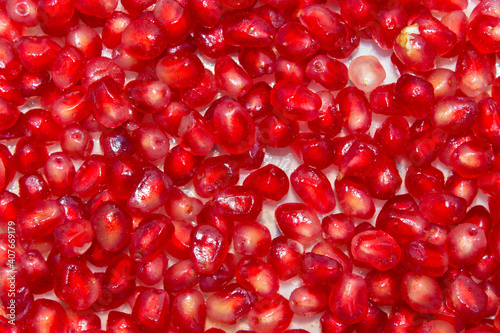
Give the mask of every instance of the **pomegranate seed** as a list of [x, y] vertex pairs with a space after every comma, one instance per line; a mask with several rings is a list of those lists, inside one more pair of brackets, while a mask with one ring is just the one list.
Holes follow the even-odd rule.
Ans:
[[23, 253], [21, 257], [21, 266], [25, 277], [27, 282], [28, 283], [33, 294], [42, 294], [52, 290], [53, 286], [53, 276], [49, 269], [48, 265], [41, 253], [37, 250], [30, 250]]
[[343, 124], [350, 134], [361, 134], [366, 132], [370, 126], [372, 119], [372, 111], [364, 92], [354, 87], [347, 87], [342, 89], [337, 96], [336, 100], [339, 111], [344, 115], [344, 120]]
[[130, 255], [134, 261], [144, 262], [150, 260], [159, 254], [163, 249], [174, 233], [174, 227], [171, 222], [166, 216], [158, 214], [153, 214], [141, 221], [140, 226], [135, 229], [132, 234], [130, 240]]
[[234, 278], [236, 269], [237, 261], [236, 257], [233, 253], [228, 253], [224, 261], [221, 266], [214, 274], [210, 275], [200, 275], [199, 282], [200, 289], [204, 292], [208, 292], [219, 291], [229, 282]]
[[168, 258], [164, 252], [160, 252], [159, 254], [148, 261], [137, 265], [137, 278], [147, 286], [152, 286], [162, 281], [166, 273], [168, 265]]
[[428, 276], [416, 273], [410, 272], [403, 277], [401, 288], [401, 295], [411, 308], [421, 313], [437, 313], [443, 300], [442, 297], [442, 292], [436, 280]]
[[347, 176], [340, 179], [335, 179], [335, 190], [337, 194], [341, 208], [347, 216], [367, 219], [371, 218], [375, 212], [375, 206], [366, 186], [358, 177]]
[[334, 50], [340, 46], [346, 37], [346, 30], [342, 24], [339, 16], [323, 5], [311, 3], [302, 8], [298, 16], [299, 20], [311, 33], [319, 42], [322, 48], [326, 50]]
[[280, 113], [272, 111], [256, 120], [257, 129], [257, 133], [262, 143], [275, 148], [283, 148], [289, 146], [295, 139], [299, 133], [299, 126], [298, 122], [287, 118]]
[[316, 119], [319, 115], [318, 111], [321, 106], [321, 100], [318, 95], [303, 86], [284, 81], [281, 81], [274, 85], [271, 91], [271, 104], [288, 119], [300, 121], [310, 121]]
[[100, 290], [100, 286], [91, 270], [82, 262], [76, 259], [68, 259], [63, 261], [59, 271], [55, 278], [55, 286], [54, 290], [57, 297], [72, 307], [78, 310], [84, 310], [89, 308], [98, 298]]
[[332, 161], [332, 157], [333, 145], [331, 141], [328, 137], [314, 134], [314, 133], [303, 132], [299, 134], [295, 141], [291, 145], [292, 151], [307, 165], [320, 169], [324, 169], [331, 165]]
[[302, 286], [293, 290], [289, 298], [289, 305], [294, 314], [298, 316], [310, 316], [319, 314], [324, 311], [328, 308], [328, 296], [323, 289], [320, 289], [307, 286]]
[[413, 242], [406, 243], [403, 249], [403, 253], [402, 262], [407, 269], [430, 277], [438, 277], [444, 275], [448, 268], [449, 258], [448, 253], [443, 246], [423, 241], [411, 241]]
[[307, 286], [329, 290], [330, 290], [340, 278], [342, 274], [342, 268], [339, 262], [327, 256], [313, 253], [305, 253], [301, 261], [301, 268], [299, 272], [299, 276]]
[[343, 88], [347, 85], [348, 77], [348, 68], [341, 62], [323, 55], [317, 55], [308, 62], [305, 69], [306, 76], [311, 80], [313, 80], [330, 90], [339, 90]]
[[207, 298], [206, 302], [208, 318], [217, 323], [232, 325], [236, 324], [240, 319], [246, 315], [257, 302], [257, 296], [253, 293], [241, 287], [238, 284], [234, 283], [228, 285], [221, 290], [216, 292]]
[[229, 245], [227, 240], [221, 232], [216, 227], [208, 225], [200, 225], [193, 230], [191, 238], [191, 253], [190, 257], [193, 262], [196, 271], [201, 274], [213, 274], [220, 268], [227, 254]]
[[374, 269], [368, 272], [365, 279], [367, 287], [367, 293], [369, 301], [381, 306], [393, 305], [400, 300], [401, 280], [401, 276], [396, 274], [394, 270], [381, 271]]
[[156, 67], [156, 73], [159, 79], [172, 88], [190, 88], [195, 86], [200, 82], [203, 77], [204, 69], [202, 62], [194, 53], [183, 51], [185, 52], [179, 52], [175, 54], [165, 56], [159, 61]]
[[175, 293], [188, 290], [193, 287], [198, 283], [199, 277], [191, 260], [184, 260], [176, 263], [168, 268], [165, 274], [163, 282], [164, 288], [167, 291], [171, 293]]
[[327, 213], [333, 210], [336, 205], [335, 195], [328, 179], [322, 172], [306, 165], [300, 165], [290, 176], [290, 181], [294, 190], [301, 199], [308, 204], [308, 206], [319, 213]]
[[274, 296], [279, 288], [279, 283], [278, 278], [272, 269], [270, 265], [257, 258], [249, 256], [245, 256], [240, 260], [236, 266], [235, 273], [237, 283], [244, 288], [264, 298], [270, 298]]
[[285, 281], [297, 275], [300, 269], [300, 264], [302, 256], [304, 252], [303, 246], [298, 242], [283, 236], [280, 236], [272, 240], [271, 247], [268, 257], [268, 262], [271, 266], [279, 279]]
[[24, 325], [27, 330], [38, 331], [43, 331], [59, 333], [65, 332], [69, 324], [68, 321], [68, 317], [63, 306], [56, 301], [49, 299], [41, 298], [34, 301], [29, 312]]
[[140, 293], [133, 307], [131, 316], [132, 320], [141, 330], [158, 331], [165, 327], [168, 322], [170, 314], [170, 305], [171, 303], [169, 294], [166, 291], [152, 288], [151, 289], [147, 289]]
[[[130, 233], [132, 229], [132, 220], [129, 214], [114, 202], [109, 201], [101, 204], [92, 215], [91, 220], [96, 239], [100, 246], [105, 250], [112, 252], [116, 252], [123, 248], [130, 238]], [[113, 233], [109, 234], [110, 229]]]
[[366, 317], [368, 304], [367, 297], [367, 286], [362, 277], [351, 273], [343, 273], [339, 282], [335, 285], [330, 294], [329, 303], [329, 307], [335, 320], [343, 324], [348, 325], [360, 322]]
[[233, 100], [224, 100], [215, 107], [213, 117], [211, 120], [212, 125], [214, 129], [214, 136], [217, 143], [228, 152], [231, 154], [240, 154], [246, 151], [254, 144], [255, 132], [255, 125], [253, 120], [245, 109], [237, 102]]
[[378, 60], [378, 59], [373, 56], [361, 56], [352, 60], [349, 66], [349, 78], [354, 84], [357, 88], [363, 91], [368, 93], [372, 91], [376, 88], [385, 80], [386, 74], [384, 69]]
[[276, 294], [270, 299], [263, 299], [257, 302], [249, 312], [248, 316], [250, 327], [256, 331], [265, 332], [283, 331], [289, 326], [292, 320], [293, 313], [287, 300], [283, 296]]
[[239, 254], [253, 256], [261, 258], [268, 254], [271, 244], [271, 235], [269, 230], [266, 226], [256, 222], [240, 222], [235, 227], [233, 231], [233, 243], [235, 252]]
[[319, 43], [304, 26], [296, 22], [288, 22], [277, 30], [275, 38], [275, 46], [278, 52], [291, 61], [298, 61], [303, 60], [316, 53], [319, 48]]
[[466, 213], [467, 205], [466, 200], [450, 194], [435, 192], [431, 192], [423, 195], [420, 199], [419, 204], [419, 208], [425, 218], [431, 222], [442, 225], [452, 225], [462, 220]]
[[494, 70], [491, 66], [487, 56], [481, 53], [471, 45], [467, 45], [459, 55], [457, 60], [455, 72], [457, 78], [458, 86], [463, 93], [468, 96], [473, 97], [477, 96], [484, 92], [487, 86], [493, 83], [494, 77]]
[[251, 89], [253, 82], [249, 74], [232, 59], [228, 56], [223, 56], [217, 60], [214, 69], [215, 80], [218, 88], [226, 92], [230, 95], [236, 97], [242, 97]]
[[375, 268], [382, 271], [392, 268], [398, 264], [401, 257], [401, 250], [395, 239], [387, 233], [379, 230], [377, 231], [366, 231], [359, 233], [352, 239], [351, 246], [351, 252], [354, 258], [355, 259]]
[[204, 55], [211, 58], [215, 59], [235, 52], [238, 48], [229, 44], [225, 42], [225, 38], [223, 34], [223, 30], [222, 23], [220, 22], [214, 26], [209, 28], [198, 26], [195, 31], [193, 35], [198, 47], [199, 51]]
[[[192, 289], [173, 295], [171, 302], [171, 322], [173, 326], [177, 328], [180, 332], [184, 331], [189, 332], [204, 332], [206, 315], [206, 309], [205, 300], [202, 294], [196, 290]], [[189, 307], [185, 305], [189, 303]]]
[[275, 216], [279, 227], [284, 236], [303, 244], [311, 243], [321, 232], [321, 224], [316, 214], [311, 211], [305, 204], [297, 203], [288, 203], [278, 206], [275, 212]]
[[478, 323], [484, 316], [484, 312], [486, 311], [487, 301], [487, 295], [471, 278], [463, 274], [460, 274], [451, 282], [446, 291], [446, 297], [448, 301], [454, 308], [458, 315], [462, 316], [467, 322], [474, 323]]

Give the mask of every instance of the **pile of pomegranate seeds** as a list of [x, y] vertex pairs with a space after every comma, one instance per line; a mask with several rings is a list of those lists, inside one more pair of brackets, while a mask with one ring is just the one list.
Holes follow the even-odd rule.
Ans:
[[222, 332], [295, 333], [320, 332], [337, 333], [500, 333], [500, 82], [496, 72], [500, 52], [500, 0], [392, 0], [157, 0], [0, 0], [0, 333], [218, 333]]

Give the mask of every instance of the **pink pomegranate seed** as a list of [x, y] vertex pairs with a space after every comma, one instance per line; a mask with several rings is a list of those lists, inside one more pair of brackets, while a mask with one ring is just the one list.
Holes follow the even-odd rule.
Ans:
[[256, 331], [263, 332], [273, 332], [285, 330], [290, 324], [292, 320], [293, 314], [287, 299], [276, 293], [271, 299], [263, 299], [255, 304], [248, 314], [249, 326]]
[[376, 88], [385, 80], [386, 74], [384, 69], [376, 57], [372, 56], [361, 56], [352, 60], [349, 66], [349, 78], [354, 84], [357, 88], [363, 91], [368, 93], [372, 91]]
[[206, 301], [207, 313], [208, 318], [217, 323], [232, 325], [236, 324], [241, 319], [250, 311], [257, 301], [257, 296], [253, 293], [241, 287], [237, 284], [233, 283], [216, 292], [208, 297]]
[[329, 307], [335, 319], [342, 324], [349, 325], [357, 323], [361, 321], [366, 317], [368, 304], [367, 295], [367, 286], [362, 277], [351, 273], [344, 273], [339, 282], [335, 285], [330, 294], [329, 303]]

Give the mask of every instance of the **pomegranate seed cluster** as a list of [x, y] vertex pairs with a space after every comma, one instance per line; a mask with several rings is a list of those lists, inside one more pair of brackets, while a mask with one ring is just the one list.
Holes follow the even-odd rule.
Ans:
[[[0, 289], [0, 333], [311, 333], [500, 333], [500, 79], [496, 73], [500, 51], [500, 0], [314, 0], [114, 0], [0, 0]], [[374, 55], [359, 52], [369, 44]], [[396, 78], [385, 77], [389, 65]]]

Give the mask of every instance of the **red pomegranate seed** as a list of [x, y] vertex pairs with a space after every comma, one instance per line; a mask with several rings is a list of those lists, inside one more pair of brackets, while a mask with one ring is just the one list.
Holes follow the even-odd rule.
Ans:
[[307, 132], [301, 132], [291, 145], [292, 151], [307, 165], [320, 169], [324, 169], [330, 166], [333, 161], [332, 160], [333, 145], [330, 139], [325, 136]]
[[41, 298], [34, 301], [29, 312], [24, 325], [28, 330], [37, 331], [44, 331], [48, 332], [61, 333], [65, 332], [69, 324], [66, 312], [62, 305], [56, 301], [49, 299]]
[[257, 302], [248, 313], [249, 326], [256, 331], [263, 332], [272, 332], [285, 330], [290, 324], [292, 320], [293, 314], [287, 299], [276, 293], [271, 299], [263, 299]]
[[304, 249], [300, 243], [296, 241], [283, 236], [279, 236], [272, 240], [271, 247], [268, 257], [268, 262], [271, 266], [279, 279], [285, 281], [297, 275], [300, 269], [300, 264]]
[[164, 277], [167, 270], [168, 264], [168, 258], [164, 251], [159, 253], [159, 254], [148, 261], [137, 265], [137, 278], [147, 286], [152, 286], [162, 281]]
[[484, 312], [486, 311], [487, 301], [487, 295], [471, 278], [463, 274], [459, 274], [454, 280], [452, 280], [446, 291], [446, 296], [447, 300], [455, 310], [457, 314], [463, 317], [467, 322], [474, 323], [478, 323], [484, 316]]
[[221, 290], [216, 292], [208, 297], [206, 301], [207, 313], [208, 318], [217, 323], [232, 325], [235, 324], [248, 313], [257, 301], [257, 296], [253, 293], [241, 287], [238, 284], [234, 283], [228, 285]]
[[164, 277], [163, 284], [165, 290], [171, 293], [175, 293], [188, 290], [193, 287], [197, 284], [199, 279], [199, 275], [196, 271], [194, 266], [191, 260], [184, 260], [176, 263], [168, 268], [166, 272]]
[[228, 56], [223, 56], [217, 60], [214, 69], [215, 80], [218, 88], [235, 97], [242, 97], [249, 91], [253, 84], [253, 81], [249, 74], [232, 59]]
[[299, 126], [298, 122], [287, 118], [280, 113], [275, 111], [271, 111], [256, 120], [257, 131], [256, 132], [262, 143], [275, 148], [283, 148], [289, 146], [295, 139], [299, 133]]
[[299, 20], [311, 33], [319, 42], [322, 48], [326, 50], [334, 50], [340, 46], [346, 37], [346, 30], [341, 23], [340, 17], [338, 14], [334, 14], [330, 9], [323, 5], [311, 3], [311, 4], [305, 6], [300, 12], [298, 16]]
[[276, 56], [274, 52], [271, 47], [259, 48], [249, 47], [243, 49], [239, 54], [238, 59], [241, 65], [251, 78], [255, 78], [274, 73], [275, 70]]
[[271, 104], [286, 117], [291, 120], [304, 121], [310, 121], [316, 119], [319, 115], [318, 111], [322, 103], [318, 95], [303, 86], [284, 81], [281, 81], [274, 85], [271, 91]]
[[327, 290], [331, 290], [334, 285], [340, 278], [342, 274], [342, 267], [338, 261], [327, 256], [308, 252], [304, 254], [301, 261], [301, 268], [299, 272], [299, 277], [303, 280], [305, 284], [311, 287]]
[[368, 304], [367, 295], [367, 286], [363, 278], [357, 275], [350, 273], [344, 273], [339, 282], [335, 285], [330, 294], [329, 303], [329, 307], [335, 320], [343, 324], [348, 325], [357, 323], [361, 321], [366, 317]]
[[215, 140], [213, 130], [208, 121], [200, 114], [196, 111], [191, 111], [190, 113], [181, 118], [178, 130], [179, 139], [179, 143], [182, 148], [196, 156], [203, 156], [209, 153], [215, 144]]
[[365, 231], [357, 234], [351, 241], [351, 252], [354, 258], [355, 259], [375, 268], [379, 270], [387, 270], [394, 267], [399, 263], [401, 256], [401, 250], [395, 239], [387, 233], [379, 230], [377, 231]]
[[290, 181], [294, 190], [301, 199], [308, 204], [308, 206], [319, 213], [325, 214], [328, 213], [334, 209], [336, 205], [335, 195], [328, 179], [321, 171], [306, 165], [300, 165], [290, 176]]
[[140, 226], [135, 229], [132, 234], [130, 240], [130, 255], [134, 261], [144, 262], [150, 260], [159, 254], [165, 247], [167, 243], [171, 238], [174, 232], [174, 227], [171, 221], [166, 216], [158, 214], [153, 214], [141, 221]]
[[156, 73], [159, 79], [168, 85], [169, 87], [178, 89], [181, 88], [190, 88], [195, 86], [200, 82], [203, 77], [204, 69], [201, 60], [193, 53], [184, 51], [161, 58], [156, 67]]
[[410, 272], [403, 277], [401, 288], [401, 295], [411, 308], [420, 313], [437, 313], [443, 300], [441, 288], [439, 286], [436, 280], [428, 276], [416, 273]]
[[298, 61], [303, 60], [317, 52], [319, 48], [319, 43], [304, 26], [296, 22], [288, 22], [277, 30], [275, 38], [275, 46], [278, 52], [291, 61]]
[[192, 289], [173, 295], [171, 302], [171, 324], [179, 330], [179, 332], [188, 332], [199, 333], [204, 332], [206, 315], [206, 309], [205, 300], [201, 292], [194, 289]]
[[474, 47], [468, 44], [459, 55], [457, 61], [455, 70], [458, 84], [458, 86], [463, 93], [468, 96], [473, 97], [477, 96], [484, 92], [487, 86], [493, 83], [494, 77], [494, 70], [489, 61], [487, 56], [481, 53]]
[[216, 227], [208, 225], [200, 225], [193, 230], [191, 238], [191, 252], [190, 256], [196, 271], [201, 274], [213, 274], [220, 268], [227, 254], [229, 245], [227, 240], [221, 232]]
[[[129, 214], [118, 205], [116, 203], [109, 201], [101, 204], [92, 215], [91, 220], [97, 242], [106, 250], [112, 252], [120, 251], [130, 239], [130, 235], [132, 228], [132, 220]], [[112, 229], [113, 233], [109, 233]]]
[[368, 272], [365, 279], [367, 287], [367, 293], [369, 301], [381, 306], [393, 305], [400, 300], [401, 280], [401, 276], [397, 274], [394, 270], [380, 271], [373, 269]]
[[435, 192], [424, 194], [420, 199], [419, 204], [419, 208], [423, 216], [431, 222], [442, 225], [452, 225], [462, 220], [466, 213], [467, 205], [466, 200], [450, 194]]
[[371, 125], [372, 117], [372, 110], [364, 92], [354, 87], [347, 87], [342, 89], [337, 96], [336, 100], [339, 111], [344, 115], [344, 126], [350, 134], [361, 134], [366, 132]]
[[324, 311], [328, 308], [328, 296], [323, 289], [320, 289], [307, 286], [302, 286], [293, 290], [289, 298], [289, 305], [294, 314], [298, 316], [310, 316], [319, 314]]
[[312, 242], [321, 232], [321, 224], [316, 214], [309, 209], [305, 204], [297, 203], [286, 203], [279, 206], [278, 207], [275, 212], [275, 216], [279, 227], [284, 236], [297, 241], [302, 244], [306, 244]]
[[315, 81], [324, 87], [330, 90], [340, 90], [347, 85], [348, 77], [348, 68], [341, 62], [323, 55], [318, 55], [308, 61], [305, 70], [306, 76], [311, 80]]
[[237, 283], [244, 288], [264, 298], [270, 298], [274, 296], [279, 288], [279, 283], [277, 275], [273, 271], [270, 265], [257, 258], [249, 256], [245, 256], [240, 260], [236, 266], [235, 273]]
[[225, 41], [227, 44], [239, 47], [262, 47], [271, 46], [276, 31], [270, 22], [258, 15], [250, 12], [235, 12], [226, 16], [223, 21], [223, 32]]
[[141, 330], [158, 331], [165, 327], [168, 323], [170, 312], [170, 305], [171, 303], [169, 294], [163, 290], [151, 288], [152, 289], [147, 289], [140, 293], [133, 307], [131, 316], [132, 320]]
[[268, 254], [271, 244], [271, 235], [269, 229], [264, 225], [257, 222], [241, 222], [235, 225], [233, 232], [233, 241], [234, 251], [239, 254], [253, 256], [261, 258]]
[[366, 186], [360, 178], [350, 176], [346, 176], [341, 179], [335, 179], [335, 189], [341, 207], [343, 211], [347, 216], [368, 219], [374, 215], [375, 211], [375, 206]]

